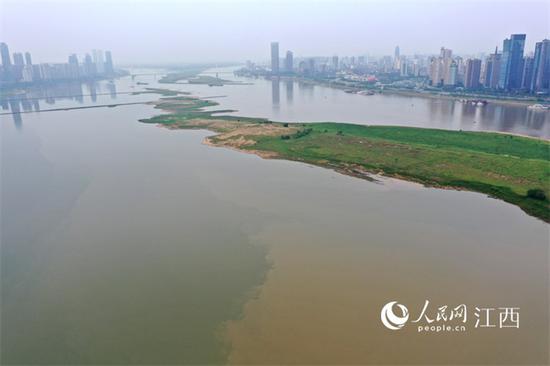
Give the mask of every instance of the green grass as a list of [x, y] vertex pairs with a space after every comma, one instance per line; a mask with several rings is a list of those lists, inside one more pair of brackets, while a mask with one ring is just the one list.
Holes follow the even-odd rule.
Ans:
[[187, 65], [189, 66], [182, 67], [174, 72], [169, 73], [160, 79], [159, 78], [159, 83], [175, 83], [181, 80], [184, 80], [195, 77], [202, 72], [210, 66], [204, 65]]
[[171, 89], [153, 88], [145, 88], [145, 90], [143, 91], [138, 91], [130, 93], [133, 95], [150, 94], [159, 94], [163, 96], [170, 96], [185, 95], [189, 94], [189, 92], [170, 90]]
[[255, 123], [265, 123], [269, 120], [258, 118], [254, 118], [235, 116], [224, 116], [212, 115], [217, 114], [236, 112], [233, 110], [214, 110], [204, 111], [204, 108], [219, 105], [215, 101], [207, 99], [201, 99], [183, 96], [171, 98], [165, 98], [156, 103], [155, 108], [172, 112], [169, 114], [164, 114], [145, 119], [141, 119], [140, 122], [147, 123], [162, 124], [166, 125], [179, 124], [181, 128], [185, 128], [185, 121], [193, 119], [199, 119], [222, 120]]
[[187, 81], [191, 84], [206, 84], [211, 85], [222, 86], [226, 83], [231, 82], [228, 80], [226, 80], [216, 77], [204, 75], [200, 75], [193, 78], [191, 78]]

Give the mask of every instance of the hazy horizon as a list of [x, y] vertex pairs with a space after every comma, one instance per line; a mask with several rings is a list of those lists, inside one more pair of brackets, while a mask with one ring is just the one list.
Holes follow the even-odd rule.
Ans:
[[501, 49], [503, 39], [514, 33], [527, 33], [526, 53], [533, 51], [535, 42], [550, 37], [550, 2], [546, 1], [424, 1], [341, 1], [337, 2], [317, 1], [203, 1], [115, 1], [52, 1], [4, 0], [1, 5], [2, 21], [1, 40], [9, 45], [11, 53], [30, 51], [35, 62], [55, 62], [66, 61], [68, 54], [75, 53], [80, 57], [94, 48], [112, 50], [115, 63], [240, 62], [248, 59], [260, 61], [269, 59], [269, 42], [279, 41], [281, 58], [287, 50], [292, 50], [296, 56], [365, 55], [393, 55], [395, 46], [399, 45], [402, 54], [436, 54], [442, 46], [452, 49], [455, 54], [472, 55], [492, 52], [497, 45]]

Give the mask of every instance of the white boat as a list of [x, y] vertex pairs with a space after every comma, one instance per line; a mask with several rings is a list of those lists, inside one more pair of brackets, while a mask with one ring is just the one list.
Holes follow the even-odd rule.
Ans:
[[529, 109], [538, 110], [546, 110], [550, 109], [550, 107], [540, 104], [533, 104], [528, 106]]

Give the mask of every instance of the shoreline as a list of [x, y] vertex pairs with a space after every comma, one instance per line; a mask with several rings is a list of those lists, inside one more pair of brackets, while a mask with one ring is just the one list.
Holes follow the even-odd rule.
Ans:
[[527, 101], [527, 100], [508, 99], [496, 98], [484, 95], [470, 95], [456, 96], [443, 94], [433, 93], [428, 92], [428, 93], [410, 91], [394, 90], [384, 90], [379, 94], [391, 94], [415, 97], [450, 100], [459, 101], [463, 99], [482, 99], [487, 100], [488, 103], [493, 104], [513, 106], [523, 106], [527, 107], [539, 103], [538, 101], [534, 100]]
[[354, 90], [358, 91], [363, 90], [370, 90], [377, 94], [396, 95], [423, 98], [439, 99], [459, 101], [462, 99], [483, 99], [492, 104], [523, 107], [527, 107], [535, 104], [539, 104], [542, 102], [535, 100], [509, 99], [505, 98], [501, 98], [489, 95], [479, 94], [472, 93], [458, 96], [433, 92], [422, 92], [410, 90], [386, 89], [367, 89], [356, 86], [350, 86], [335, 84], [334, 82], [309, 79], [297, 76], [280, 76], [280, 80], [293, 80], [299, 82], [328, 87], [341, 90]]

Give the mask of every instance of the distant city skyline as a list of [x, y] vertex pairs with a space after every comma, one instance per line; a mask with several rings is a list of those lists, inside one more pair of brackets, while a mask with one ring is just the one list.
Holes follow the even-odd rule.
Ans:
[[312, 77], [321, 80], [339, 81], [348, 86], [349, 81], [365, 82], [371, 86], [381, 86], [379, 78], [389, 81], [388, 85], [398, 85], [419, 90], [427, 87], [434, 88], [443, 88], [448, 91], [456, 89], [477, 90], [485, 89], [486, 92], [527, 93], [548, 94], [550, 90], [550, 40], [546, 39], [537, 42], [533, 53], [525, 54], [525, 46], [526, 34], [512, 34], [503, 40], [500, 55], [496, 46], [494, 53], [480, 57], [464, 57], [454, 54], [452, 49], [441, 47], [439, 55], [416, 55], [409, 56], [401, 54], [399, 45], [395, 47], [393, 57], [387, 56], [372, 58], [368, 56], [345, 56], [340, 60], [338, 55], [327, 57], [306, 57], [298, 58], [298, 64], [294, 65], [293, 50], [288, 50], [281, 69], [280, 65], [279, 42], [272, 40], [270, 50], [270, 65], [267, 70], [263, 63], [256, 64], [248, 59], [242, 73], [250, 75], [265, 75], [269, 77], [292, 76]]
[[368, 55], [375, 56], [394, 55], [397, 44], [401, 55], [424, 54], [436, 54], [442, 46], [452, 49], [454, 54], [467, 55], [487, 54], [502, 43], [502, 36], [508, 34], [527, 34], [525, 54], [535, 51], [535, 43], [550, 36], [550, 3], [542, 0], [512, 1], [472, 0], [350, 1], [248, 1], [142, 1], [137, 3], [125, 0], [111, 2], [101, 1], [54, 1], [4, 0], [2, 4], [2, 41], [19, 50], [32, 50], [33, 57], [40, 62], [65, 62], [63, 55], [71, 53], [83, 54], [99, 44], [108, 49], [116, 50], [118, 63], [154, 63], [242, 61], [248, 59], [269, 61], [269, 55], [265, 58], [265, 44], [275, 40], [284, 46], [280, 51], [293, 50], [295, 57], [329, 55]]
[[77, 54], [70, 54], [65, 62], [41, 62], [33, 63], [33, 59], [30, 51], [25, 51], [24, 56], [22, 51], [10, 53], [10, 48], [8, 44], [4, 42], [0, 42], [0, 54], [1, 58], [0, 73], [0, 81], [2, 87], [7, 86], [19, 85], [23, 84], [28, 85], [35, 83], [76, 80], [89, 80], [98, 78], [111, 77], [115, 76], [115, 71], [111, 51], [105, 51], [97, 49], [93, 49], [91, 53], [86, 53], [80, 63]]

